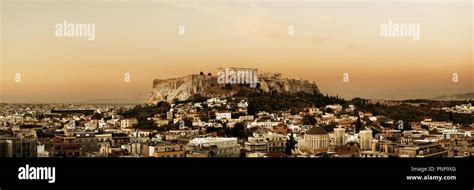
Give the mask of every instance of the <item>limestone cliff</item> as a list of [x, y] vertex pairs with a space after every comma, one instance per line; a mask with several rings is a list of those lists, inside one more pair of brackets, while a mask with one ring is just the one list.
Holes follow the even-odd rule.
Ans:
[[[216, 76], [198, 75], [189, 75], [184, 77], [167, 79], [155, 79], [153, 82], [153, 88], [146, 103], [155, 104], [160, 101], [164, 101], [171, 102], [175, 99], [182, 100], [186, 100], [197, 94], [207, 97], [228, 97], [233, 95], [243, 88], [250, 89], [249, 85], [231, 85], [232, 88], [225, 88], [225, 85], [219, 84]], [[320, 93], [317, 85], [306, 80], [302, 80], [282, 78], [278, 74], [274, 75], [267, 75], [258, 75], [258, 89], [266, 93], [273, 92], [282, 92], [291, 93], [302, 92], [312, 94]]]

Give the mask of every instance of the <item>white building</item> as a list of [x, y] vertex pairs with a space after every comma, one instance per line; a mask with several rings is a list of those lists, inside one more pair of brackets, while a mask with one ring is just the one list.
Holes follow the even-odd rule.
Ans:
[[346, 112], [354, 112], [355, 110], [355, 106], [353, 105], [349, 105], [348, 108], [345, 109]]
[[443, 138], [446, 139], [450, 139], [454, 136], [465, 137], [463, 136], [468, 136], [467, 134], [471, 135], [470, 134], [470, 131], [469, 133], [465, 133], [464, 131], [454, 128], [455, 129], [445, 129], [441, 130], [442, 135], [443, 133]]
[[269, 129], [282, 123], [283, 122], [275, 122], [271, 121], [259, 122], [254, 121], [247, 125], [247, 128], [260, 127], [267, 128]]
[[322, 113], [318, 108], [314, 107], [308, 107], [310, 108], [306, 108], [308, 109], [308, 113], [312, 115], [317, 114], [322, 114]]
[[237, 138], [214, 137], [206, 137], [202, 138], [195, 138], [189, 141], [188, 146], [192, 149], [198, 151], [207, 151], [210, 157], [239, 157], [240, 155], [240, 146], [238, 143]]
[[420, 122], [422, 126], [423, 125], [427, 126], [431, 129], [433, 128], [438, 129], [447, 128], [451, 128], [453, 127], [453, 123], [452, 122], [440, 121], [432, 121], [432, 119], [425, 119], [425, 120]]
[[236, 105], [239, 107], [243, 108], [247, 108], [248, 106], [248, 102], [246, 100], [242, 100]]
[[98, 121], [98, 126], [101, 130], [102, 129], [107, 127], [107, 122], [106, 122], [102, 119]]
[[329, 136], [327, 132], [321, 127], [313, 127], [309, 130], [308, 130], [304, 136], [304, 147], [300, 148], [305, 149], [316, 152], [326, 151], [329, 146]]
[[267, 142], [266, 138], [262, 135], [261, 134], [253, 133], [253, 135], [252, 137], [248, 137], [248, 141], [246, 142], [245, 143], [245, 149], [248, 151], [255, 152], [253, 151], [261, 152], [265, 152], [266, 154], [267, 148]]
[[253, 121], [254, 120], [254, 116], [252, 115], [246, 115], [242, 116], [239, 116], [239, 120], [242, 121]]
[[333, 110], [335, 114], [336, 113], [342, 111], [343, 108], [342, 105], [336, 104], [332, 105], [326, 105], [325, 109], [326, 107], [326, 109], [329, 108]]
[[372, 136], [372, 130], [368, 129], [364, 129], [366, 130], [361, 130], [359, 133], [359, 141], [360, 149], [363, 150], [371, 150]]
[[18, 114], [13, 114], [15, 115], [7, 116], [7, 119], [9, 123], [14, 125], [19, 124], [23, 124], [23, 119], [24, 119], [22, 115]]
[[138, 120], [134, 118], [130, 118], [128, 119], [123, 119], [120, 121], [120, 125], [121, 129], [127, 128], [131, 128], [137, 124], [138, 122]]
[[45, 151], [45, 145], [37, 145], [37, 157], [49, 157], [49, 152], [47, 151]]
[[97, 120], [92, 120], [86, 123], [85, 124], [85, 129], [88, 130], [93, 130], [97, 129], [98, 125], [98, 124]]
[[340, 146], [345, 144], [346, 142], [345, 132], [345, 128], [341, 127], [337, 127], [339, 128], [334, 128], [334, 143], [336, 146]]
[[226, 104], [227, 102], [227, 100], [225, 99], [213, 98], [211, 98], [207, 100], [207, 103], [210, 104]]
[[215, 113], [216, 117], [217, 120], [224, 119], [231, 119], [231, 113], [229, 112], [217, 112]]

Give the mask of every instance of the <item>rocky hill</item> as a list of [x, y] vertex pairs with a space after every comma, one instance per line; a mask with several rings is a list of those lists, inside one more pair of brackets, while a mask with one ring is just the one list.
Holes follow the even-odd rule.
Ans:
[[153, 88], [148, 98], [147, 103], [151, 104], [155, 104], [160, 101], [164, 101], [171, 102], [176, 99], [181, 101], [186, 100], [198, 94], [205, 97], [227, 97], [235, 95], [240, 90], [244, 89], [255, 90], [257, 89], [265, 93], [276, 92], [294, 93], [298, 92], [302, 92], [310, 94], [315, 94], [320, 93], [316, 84], [306, 80], [302, 80], [283, 78], [278, 75], [266, 75], [258, 75], [258, 84], [256, 89], [251, 88], [248, 84], [244, 85], [240, 84], [229, 85], [219, 84], [216, 76], [198, 75], [190, 75], [178, 78], [164, 79], [155, 79], [153, 82]]

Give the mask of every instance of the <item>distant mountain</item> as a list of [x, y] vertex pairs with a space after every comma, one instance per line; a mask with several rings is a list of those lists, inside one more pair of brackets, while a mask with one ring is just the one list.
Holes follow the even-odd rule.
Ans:
[[474, 99], [474, 92], [470, 92], [472, 93], [459, 94], [449, 95], [445, 95], [432, 98], [430, 99], [435, 100], [459, 100]]

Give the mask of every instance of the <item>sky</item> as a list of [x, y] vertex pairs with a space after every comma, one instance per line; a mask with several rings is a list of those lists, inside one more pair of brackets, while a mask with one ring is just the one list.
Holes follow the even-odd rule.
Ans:
[[[42, 0], [1, 0], [1, 25], [0, 102], [19, 103], [95, 102], [114, 103], [144, 103], [152, 87], [152, 79], [165, 79], [203, 72], [216, 73], [219, 67], [235, 67], [256, 68], [261, 72], [282, 73], [284, 77], [315, 81], [323, 94], [338, 95], [347, 99], [358, 97], [377, 99], [399, 99], [428, 98], [449, 94], [474, 92], [473, 33], [473, 6], [471, 0], [445, 1], [405, 1], [401, 0], [373, 1], [342, 0], [338, 1], [298, 0], [294, 1], [274, 0], [249, 1], [211, 0], [204, 1], [196, 0], [140, 0], [136, 1], [118, 0]], [[85, 37], [59, 37], [55, 35], [56, 25], [65, 21], [72, 23], [86, 23], [95, 25], [95, 39], [90, 41]], [[410, 37], [381, 37], [381, 25], [389, 22], [401, 24], [417, 24], [420, 28], [420, 40], [414, 40]], [[288, 26], [294, 27], [294, 35], [289, 35]], [[125, 72], [131, 75], [127, 83], [124, 78]], [[184, 26], [184, 36], [179, 33], [180, 26]], [[348, 74], [349, 81], [344, 82], [344, 73]], [[17, 73], [21, 75], [21, 81], [16, 81]], [[457, 82], [453, 82], [453, 74], [457, 74]]]

